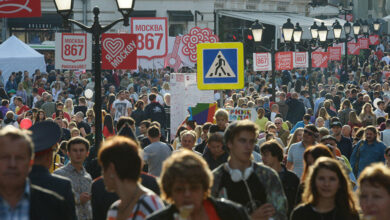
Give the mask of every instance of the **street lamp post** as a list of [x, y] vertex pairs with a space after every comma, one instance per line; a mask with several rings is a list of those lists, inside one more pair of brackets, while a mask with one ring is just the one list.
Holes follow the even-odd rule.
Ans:
[[[285, 46], [280, 48], [277, 50], [275, 50], [274, 45], [274, 40], [272, 40], [271, 47], [272, 48], [268, 48], [261, 46], [263, 45], [259, 45], [259, 47], [268, 52], [271, 53], [272, 73], [271, 84], [272, 82], [272, 97], [274, 101], [276, 97], [276, 84], [275, 80], [276, 76], [275, 67], [275, 53], [282, 50]], [[291, 42], [294, 34], [294, 26], [291, 22], [291, 19], [287, 19], [287, 21], [282, 27], [282, 31], [285, 43], [287, 44]], [[257, 20], [252, 24], [251, 28], [253, 36], [255, 43], [260, 43], [262, 40], [262, 36], [264, 32], [264, 26]], [[297, 36], [301, 36], [298, 34], [297, 32]]]
[[339, 10], [340, 13], [344, 13], [344, 20], [347, 20], [347, 13], [352, 12], [353, 6], [354, 6], [352, 0], [346, 8], [345, 9], [341, 3], [340, 2], [338, 6]]
[[74, 0], [54, 0], [57, 12], [62, 16], [64, 20], [66, 25], [70, 22], [76, 25], [88, 33], [92, 34], [94, 42], [94, 61], [95, 83], [95, 102], [94, 106], [95, 118], [95, 145], [98, 150], [99, 147], [102, 140], [102, 115], [101, 111], [102, 107], [101, 86], [101, 60], [100, 39], [102, 34], [106, 32], [118, 23], [124, 21], [123, 26], [128, 26], [130, 14], [133, 9], [135, 0], [116, 0], [118, 11], [122, 14], [123, 18], [115, 21], [103, 27], [100, 23], [99, 18], [100, 11], [98, 7], [94, 7], [93, 11], [94, 15], [94, 23], [89, 27], [75, 20], [69, 18], [73, 10], [73, 4]]

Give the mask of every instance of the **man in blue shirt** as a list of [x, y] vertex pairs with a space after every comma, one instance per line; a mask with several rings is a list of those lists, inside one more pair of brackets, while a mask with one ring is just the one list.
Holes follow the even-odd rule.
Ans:
[[351, 154], [350, 160], [351, 166], [356, 177], [358, 178], [361, 172], [364, 168], [372, 163], [377, 162], [385, 162], [384, 154], [386, 147], [382, 142], [377, 140], [377, 136], [378, 132], [374, 126], [367, 126], [365, 130], [365, 139], [358, 142], [353, 149], [352, 156]]
[[34, 157], [34, 146], [31, 139], [26, 131], [20, 130], [12, 126], [8, 126], [0, 130], [0, 219], [57, 219], [70, 220], [71, 218], [67, 206], [63, 197], [54, 192], [35, 185], [31, 184], [27, 177], [31, 168]]

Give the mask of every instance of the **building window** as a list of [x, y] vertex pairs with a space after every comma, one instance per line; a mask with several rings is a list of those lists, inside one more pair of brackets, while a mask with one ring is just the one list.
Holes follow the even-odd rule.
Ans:
[[372, 0], [368, 0], [368, 10], [373, 10], [373, 1]]
[[183, 35], [185, 30], [185, 25], [183, 24], [173, 24], [169, 25], [169, 36], [174, 37], [176, 37], [178, 35]]

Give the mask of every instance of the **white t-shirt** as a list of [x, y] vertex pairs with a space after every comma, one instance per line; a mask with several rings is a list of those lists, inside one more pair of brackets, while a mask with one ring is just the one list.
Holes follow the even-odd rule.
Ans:
[[115, 109], [115, 113], [114, 120], [117, 121], [118, 121], [121, 116], [129, 116], [128, 113], [128, 109], [133, 107], [132, 106], [131, 104], [127, 99], [121, 100], [118, 99], [113, 102], [112, 107], [113, 108]]

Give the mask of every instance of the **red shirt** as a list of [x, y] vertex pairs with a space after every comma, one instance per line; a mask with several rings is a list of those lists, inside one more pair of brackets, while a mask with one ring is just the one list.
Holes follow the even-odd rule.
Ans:
[[38, 93], [41, 97], [42, 95], [42, 93], [45, 92], [45, 89], [41, 88], [38, 88]]
[[18, 110], [19, 111], [15, 113], [18, 115], [20, 115], [25, 112], [29, 110], [30, 110], [28, 106], [26, 105], [24, 105]]
[[107, 138], [111, 136], [114, 136], [115, 135], [115, 131], [113, 129], [113, 133], [110, 132], [106, 126], [104, 126], [103, 131], [104, 132], [102, 132], [105, 138]]
[[379, 51], [376, 51], [375, 55], [376, 55], [379, 61], [383, 58], [384, 54], [381, 50], [377, 50]]

